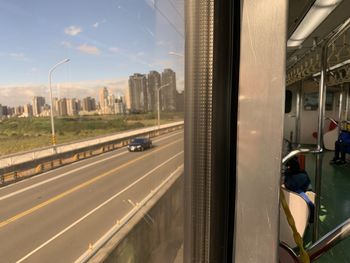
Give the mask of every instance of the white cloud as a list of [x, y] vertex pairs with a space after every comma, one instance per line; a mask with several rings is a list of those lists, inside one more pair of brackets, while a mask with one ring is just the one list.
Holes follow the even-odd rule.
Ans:
[[108, 50], [113, 53], [119, 53], [121, 50], [117, 47], [110, 47]]
[[64, 32], [68, 35], [73, 36], [75, 36], [82, 32], [82, 28], [81, 27], [72, 25], [73, 26], [70, 26], [66, 28], [65, 28]]
[[184, 55], [176, 52], [171, 51], [167, 54], [180, 57], [184, 57]]
[[0, 53], [0, 57], [6, 57], [14, 60], [23, 61], [27, 61], [29, 60], [27, 56], [23, 53], [18, 53], [14, 52], [8, 53], [2, 53], [4, 52]]
[[139, 53], [138, 51], [136, 55], [139, 56], [144, 56], [146, 54], [144, 52], [140, 51]]
[[159, 46], [163, 46], [168, 47], [172, 46], [173, 43], [171, 41], [159, 40], [160, 41], [156, 41], [156, 45]]
[[26, 56], [22, 53], [9, 53], [9, 56], [16, 58], [22, 58]]
[[149, 33], [152, 37], [155, 37], [155, 35], [152, 30], [147, 27], [144, 27], [144, 28], [148, 34]]
[[170, 59], [157, 59], [152, 62], [152, 66], [156, 68], [173, 68], [174, 64], [172, 60]]
[[93, 24], [92, 26], [97, 29], [100, 25], [106, 23], [106, 19], [101, 20], [103, 21], [99, 21]]
[[61, 45], [67, 48], [71, 48], [72, 46], [72, 44], [68, 41], [63, 41], [62, 40]]
[[79, 46], [78, 45], [77, 49], [82, 52], [85, 53], [92, 55], [98, 55], [102, 52], [95, 46], [90, 46], [86, 44], [84, 44]]
[[44, 87], [40, 85], [31, 84], [33, 85], [28, 84], [28, 86], [26, 85], [10, 86], [0, 86], [0, 104], [10, 106], [14, 106], [23, 105], [29, 103], [31, 103], [33, 97], [41, 94], [45, 96], [47, 94], [45, 87]]

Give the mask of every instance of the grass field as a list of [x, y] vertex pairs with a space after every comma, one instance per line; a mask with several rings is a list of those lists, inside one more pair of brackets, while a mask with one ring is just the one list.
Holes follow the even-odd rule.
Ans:
[[[57, 136], [57, 142], [58, 144], [80, 140], [127, 130], [140, 128], [157, 125], [155, 113], [139, 114], [120, 116], [116, 115], [98, 116], [89, 116], [65, 118], [55, 118], [55, 128]], [[50, 119], [45, 117], [38, 118], [11, 118], [0, 122], [0, 156], [3, 155], [29, 150], [36, 148], [48, 146], [51, 144], [51, 128]], [[183, 113], [169, 113], [161, 113], [161, 124], [183, 120]]]

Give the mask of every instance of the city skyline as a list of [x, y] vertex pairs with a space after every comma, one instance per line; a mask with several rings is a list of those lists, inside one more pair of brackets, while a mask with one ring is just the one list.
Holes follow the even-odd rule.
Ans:
[[[81, 99], [87, 96], [98, 98], [98, 90], [102, 87], [107, 87], [117, 96], [126, 96], [129, 86], [129, 75], [128, 77], [116, 79], [100, 80], [87, 81], [64, 83], [52, 83], [53, 91], [53, 96], [58, 98], [71, 97]], [[30, 103], [33, 97], [38, 96], [43, 96], [47, 100], [49, 100], [49, 89], [47, 85], [34, 85], [28, 84], [24, 86], [19, 86], [15, 85], [6, 88], [0, 85], [0, 104], [14, 107]], [[184, 79], [177, 80], [177, 90], [180, 92], [184, 90]], [[151, 70], [147, 73], [139, 73], [142, 74], [148, 74], [158, 70]]]
[[[178, 107], [183, 108], [183, 106], [179, 106], [179, 101], [183, 100], [183, 92], [176, 90], [177, 85], [176, 72], [169, 68], [165, 68], [161, 73], [153, 70], [148, 73], [135, 73], [129, 77], [128, 87], [122, 92], [115, 92], [109, 87], [99, 85], [98, 89], [94, 90], [94, 94], [88, 94], [84, 93], [84, 96], [53, 96], [53, 109], [54, 115], [61, 116], [69, 116], [78, 115], [81, 113], [95, 112], [102, 115], [109, 114], [113, 114], [143, 112], [149, 112], [156, 111], [158, 101], [157, 98], [157, 88], [164, 86], [160, 92], [160, 109], [163, 111], [175, 111]], [[13, 116], [17, 116], [28, 117], [33, 116], [37, 117], [50, 115], [51, 101], [41, 94], [37, 94], [30, 98], [30, 102], [26, 102], [15, 106], [0, 102], [0, 117]]]
[[[27, 102], [31, 97], [47, 94], [47, 78], [48, 72], [53, 65], [65, 58], [71, 58], [70, 62], [55, 70], [53, 77], [53, 87], [57, 90], [57, 83], [60, 83], [62, 96], [66, 96], [79, 91], [69, 90], [73, 88], [79, 88], [81, 93], [93, 94], [93, 90], [101, 86], [108, 86], [112, 89], [124, 91], [127, 87], [129, 72], [147, 72], [164, 68], [172, 68], [177, 72], [180, 91], [183, 78], [184, 52], [183, 24], [167, 0], [157, 3], [157, 9], [154, 8], [154, 2], [150, 0], [138, 1], [106, 0], [103, 5], [99, 1], [87, 0], [51, 2], [42, 1], [32, 4], [16, 0], [5, 0], [0, 2], [0, 21], [4, 26], [0, 28], [0, 34], [4, 37], [0, 44], [0, 102], [13, 106], [26, 103], [20, 100], [21, 96], [27, 96]], [[167, 21], [157, 10], [168, 14]], [[114, 82], [112, 86], [101, 82]], [[84, 15], [77, 16], [77, 12]], [[124, 27], [127, 20], [128, 27]], [[180, 5], [179, 10], [183, 11]]]

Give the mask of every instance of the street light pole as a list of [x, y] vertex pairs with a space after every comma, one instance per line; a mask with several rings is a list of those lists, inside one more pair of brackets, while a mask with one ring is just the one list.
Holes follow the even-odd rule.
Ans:
[[157, 115], [157, 119], [158, 131], [160, 128], [160, 90], [165, 87], [168, 86], [169, 86], [170, 83], [166, 83], [168, 84], [163, 85], [158, 88], [157, 89], [157, 108], [158, 114], [157, 112], [158, 117]]
[[51, 105], [50, 109], [51, 121], [52, 141], [52, 144], [55, 151], [56, 147], [56, 140], [54, 123], [53, 110], [53, 100], [51, 82], [52, 74], [55, 69], [62, 64], [66, 63], [70, 61], [70, 59], [65, 59], [61, 61], [60, 62], [53, 66], [49, 72], [49, 81], [50, 97]]

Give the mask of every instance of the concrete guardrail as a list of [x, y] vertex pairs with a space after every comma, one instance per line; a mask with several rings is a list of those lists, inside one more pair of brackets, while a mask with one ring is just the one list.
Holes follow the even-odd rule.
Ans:
[[83, 263], [87, 262], [92, 263], [132, 262], [137, 263], [153, 263], [174, 262], [180, 258], [179, 252], [183, 244], [184, 234], [184, 195], [183, 164], [166, 179], [141, 202], [128, 213], [121, 222], [118, 221], [103, 237], [94, 244], [90, 244], [86, 252], [74, 262], [77, 263]]
[[178, 122], [161, 125], [159, 129], [155, 126], [109, 135], [67, 144], [57, 145], [55, 150], [51, 147], [47, 147], [21, 153], [9, 155], [0, 158], [0, 187], [32, 176], [79, 160], [87, 158], [106, 152], [126, 146], [130, 141], [132, 139], [136, 137], [147, 137], [151, 138], [183, 128], [184, 122]]

